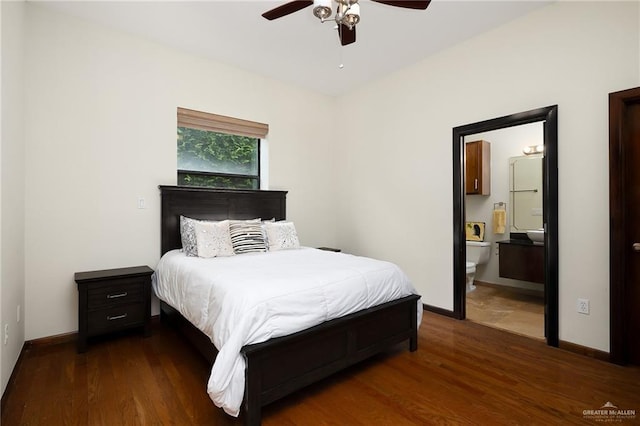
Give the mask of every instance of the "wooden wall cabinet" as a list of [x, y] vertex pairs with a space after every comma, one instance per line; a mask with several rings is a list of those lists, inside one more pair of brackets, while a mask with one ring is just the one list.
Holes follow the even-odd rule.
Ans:
[[478, 195], [490, 195], [490, 178], [491, 174], [490, 165], [490, 143], [482, 139], [477, 141], [469, 142], [465, 144], [465, 168], [465, 187], [467, 195], [477, 194]]
[[532, 244], [520, 244], [508, 242], [499, 242], [499, 276], [502, 277], [531, 282], [544, 284], [544, 246]]

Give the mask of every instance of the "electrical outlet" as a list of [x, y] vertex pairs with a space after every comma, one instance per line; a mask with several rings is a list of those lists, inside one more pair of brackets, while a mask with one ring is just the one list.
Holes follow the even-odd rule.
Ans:
[[146, 209], [146, 202], [144, 197], [138, 197], [137, 203], [138, 209]]
[[589, 299], [585, 299], [579, 298], [577, 301], [577, 312], [583, 314], [589, 315], [590, 311], [590, 303]]
[[7, 345], [9, 336], [9, 324], [5, 324], [4, 329], [4, 345]]

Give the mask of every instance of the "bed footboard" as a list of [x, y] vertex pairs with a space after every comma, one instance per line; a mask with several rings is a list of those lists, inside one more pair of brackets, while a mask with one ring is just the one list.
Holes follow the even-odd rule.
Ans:
[[420, 296], [412, 295], [327, 322], [292, 335], [273, 339], [263, 343], [245, 346], [241, 351], [246, 361], [245, 384], [245, 395], [243, 403], [244, 421], [246, 425], [259, 425], [261, 421], [261, 407], [291, 393], [385, 350], [408, 339], [411, 352], [417, 350], [417, 302]]

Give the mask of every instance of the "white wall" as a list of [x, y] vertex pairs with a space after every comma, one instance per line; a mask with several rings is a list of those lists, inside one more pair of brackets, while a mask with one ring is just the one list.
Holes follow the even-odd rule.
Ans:
[[[476, 140], [487, 140], [490, 144], [491, 182], [491, 191], [489, 196], [475, 195], [465, 195], [466, 221], [485, 222], [485, 241], [492, 242], [492, 252], [488, 262], [477, 266], [475, 279], [484, 282], [533, 290], [542, 291], [544, 287], [539, 284], [499, 277], [499, 259], [496, 242], [509, 239], [510, 228], [512, 223], [512, 219], [509, 186], [509, 158], [523, 155], [524, 146], [538, 145], [544, 143], [543, 122], [537, 122], [528, 124], [496, 130], [484, 133], [476, 134], [465, 137], [465, 142]], [[504, 234], [494, 234], [492, 217], [495, 203], [506, 202], [507, 216], [507, 225]]]
[[[159, 258], [160, 201], [157, 185], [176, 183], [176, 110], [177, 106], [269, 123], [270, 189], [288, 189], [288, 217], [295, 221], [303, 245], [335, 245], [334, 214], [332, 132], [317, 132], [317, 122], [332, 122], [335, 100], [220, 64], [172, 50], [135, 37], [63, 15], [36, 4], [29, 4], [27, 11], [26, 62], [26, 301], [26, 339], [77, 331], [77, 294], [73, 272], [145, 264], [154, 268]], [[137, 196], [146, 197], [147, 209], [137, 210]]]
[[[554, 104], [559, 104], [559, 335], [562, 340], [606, 351], [609, 347], [608, 93], [640, 85], [638, 2], [558, 2], [431, 57], [340, 99], [340, 111], [350, 116], [338, 167], [341, 172], [338, 244], [348, 251], [397, 261], [411, 277], [427, 304], [446, 309], [453, 308], [452, 169], [452, 127]], [[577, 314], [575, 305], [578, 297], [591, 299], [591, 316]]]
[[[560, 339], [608, 351], [608, 166], [607, 93], [640, 85], [639, 15], [638, 3], [556, 3], [448, 50], [336, 100], [305, 91], [217, 63], [174, 51], [141, 39], [58, 14], [33, 3], [26, 7], [25, 107], [26, 173], [25, 203], [26, 340], [77, 330], [75, 271], [140, 264], [155, 266], [159, 253], [159, 200], [156, 185], [175, 183], [175, 107], [180, 106], [270, 123], [270, 187], [289, 190], [289, 213], [306, 245], [337, 245], [347, 251], [396, 261], [405, 269], [423, 295], [425, 304], [452, 309], [452, 127], [552, 104], [559, 104], [560, 212]], [[350, 113], [350, 124], [336, 144], [332, 133], [317, 132], [316, 122], [330, 122], [343, 111]], [[577, 297], [591, 298], [591, 316], [575, 314]], [[136, 209], [137, 196], [146, 197], [148, 209]], [[336, 199], [339, 225], [334, 227]]]
[[[1, 214], [0, 219], [0, 292], [1, 306], [0, 315], [2, 327], [0, 343], [0, 359], [1, 393], [5, 389], [24, 342], [24, 313], [20, 312], [20, 322], [18, 322], [17, 307], [25, 308], [24, 275], [24, 231], [25, 227], [24, 212], [25, 189], [24, 180], [25, 172], [23, 99], [24, 95], [23, 60], [24, 2], [19, 2], [0, 2], [2, 59], [1, 68], [1, 104], [0, 195]], [[5, 324], [9, 327], [8, 339], [5, 346], [3, 339]]]

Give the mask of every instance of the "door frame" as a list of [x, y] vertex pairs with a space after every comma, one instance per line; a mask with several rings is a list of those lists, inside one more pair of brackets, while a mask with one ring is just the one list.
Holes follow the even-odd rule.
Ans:
[[631, 103], [640, 103], [640, 87], [609, 94], [609, 143], [610, 201], [610, 362], [621, 364], [628, 362], [629, 354], [629, 346], [626, 339], [627, 331], [626, 320], [629, 315], [625, 301], [627, 281], [627, 271], [626, 254], [629, 249], [627, 245], [626, 232], [629, 219], [625, 213], [626, 198], [625, 169], [627, 160], [625, 154], [625, 143], [629, 142], [625, 138], [623, 122], [627, 105]]
[[548, 345], [557, 347], [559, 343], [558, 280], [558, 158], [557, 151], [558, 135], [557, 131], [558, 105], [540, 108], [453, 128], [453, 215], [454, 253], [453, 270], [454, 303], [453, 316], [458, 319], [466, 319], [466, 252], [464, 226], [465, 219], [464, 156], [464, 136], [536, 122], [544, 121], [543, 196], [543, 218], [545, 229], [544, 275], [545, 279], [545, 337]]

